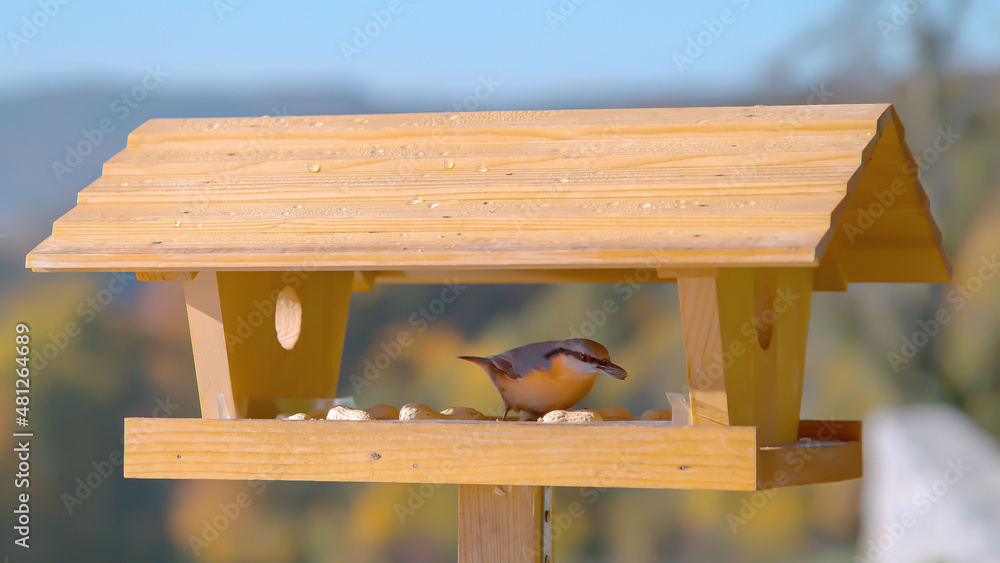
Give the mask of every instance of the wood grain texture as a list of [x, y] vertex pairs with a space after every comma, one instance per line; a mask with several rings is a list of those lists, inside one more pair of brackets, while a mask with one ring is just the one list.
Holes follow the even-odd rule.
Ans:
[[[105, 164], [104, 175], [80, 193], [77, 207], [54, 224], [53, 235], [27, 256], [28, 267], [42, 271], [290, 270], [307, 266], [324, 270], [376, 271], [396, 279], [419, 269], [431, 280], [441, 271], [518, 269], [544, 277], [552, 269], [694, 268], [728, 266], [817, 266], [829, 244], [838, 249], [819, 285], [833, 290], [850, 281], [940, 281], [949, 274], [922, 188], [915, 179], [907, 185], [907, 193], [869, 234], [846, 247], [834, 238], [835, 225], [853, 216], [895, 177], [887, 174], [909, 159], [892, 106], [872, 105], [546, 111], [151, 120], [130, 134], [128, 147]], [[900, 256], [921, 258], [919, 265], [865, 269], [868, 262], [882, 260], [887, 236]]]
[[809, 441], [761, 448], [758, 457], [758, 489], [842, 481], [862, 477], [862, 423], [858, 421], [802, 420], [799, 424], [798, 437]]
[[138, 281], [192, 281], [198, 272], [166, 271], [160, 272], [136, 272], [136, 277]]
[[682, 277], [677, 279], [686, 368], [693, 425], [730, 425], [725, 374], [723, 367], [723, 346], [720, 325], [720, 312], [716, 277]]
[[238, 410], [234, 397], [230, 376], [229, 359], [216, 271], [204, 271], [191, 280], [184, 282], [184, 290], [191, 337], [201, 413], [203, 417], [216, 419], [221, 418], [216, 396], [222, 396], [230, 417], [238, 416]]
[[495, 485], [529, 485], [756, 490], [756, 429], [751, 427], [674, 427], [652, 422], [609, 422], [578, 424], [548, 424], [483, 421], [326, 421], [171, 419], [132, 419], [125, 419], [125, 473], [126, 477], [161, 478], [255, 479], [429, 483]]
[[799, 433], [799, 414], [814, 270], [798, 268], [729, 268], [720, 270], [717, 277], [678, 278], [678, 284], [689, 389], [694, 424], [727, 424], [758, 427], [760, 443], [765, 446], [794, 442]]
[[835, 482], [858, 478], [862, 477], [862, 447], [860, 442], [853, 441], [833, 444], [794, 444], [776, 447], [762, 448], [758, 459], [758, 490], [780, 487]]
[[543, 487], [534, 486], [484, 485], [459, 485], [458, 537], [458, 563], [542, 563]]
[[[495, 485], [654, 488], [746, 490], [841, 480], [860, 476], [860, 422], [801, 421], [802, 436], [814, 442], [757, 447], [757, 428], [725, 426], [678, 427], [648, 422], [609, 422], [563, 425], [483, 421], [302, 421], [127, 418], [125, 422], [124, 476], [138, 478], [245, 479]], [[777, 470], [787, 471], [787, 483], [773, 482]]]

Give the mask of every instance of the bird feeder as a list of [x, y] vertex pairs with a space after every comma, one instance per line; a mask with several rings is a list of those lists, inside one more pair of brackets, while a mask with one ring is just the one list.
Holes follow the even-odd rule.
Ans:
[[[53, 234], [26, 257], [33, 271], [135, 272], [139, 279], [184, 284], [202, 419], [125, 419], [124, 474], [136, 478], [258, 479], [460, 484], [460, 561], [551, 561], [549, 486], [752, 490], [854, 479], [862, 475], [860, 422], [799, 420], [811, 292], [844, 290], [853, 282], [947, 282], [952, 272], [898, 117], [890, 104], [867, 105], [546, 111], [150, 120], [131, 133], [126, 148], [107, 162], [101, 177], [80, 192], [77, 206], [54, 223]], [[620, 421], [577, 424], [440, 420], [300, 421], [273, 419], [277, 398], [328, 399], [335, 397], [351, 293], [383, 284], [616, 282], [625, 279], [678, 283], [692, 425]]]

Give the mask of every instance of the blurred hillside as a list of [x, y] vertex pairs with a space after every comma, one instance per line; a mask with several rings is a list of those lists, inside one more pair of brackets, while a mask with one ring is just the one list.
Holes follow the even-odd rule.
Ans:
[[[46, 343], [59, 352], [37, 361], [31, 397], [37, 448], [33, 465], [34, 560], [43, 561], [328, 561], [332, 552], [345, 561], [437, 562], [455, 559], [456, 487], [442, 487], [425, 499], [406, 485], [123, 480], [119, 465], [110, 476], [100, 474], [120, 451], [123, 416], [199, 416], [181, 286], [174, 283], [145, 283], [96, 274], [33, 274], [24, 270], [24, 255], [50, 233], [52, 221], [72, 207], [77, 192], [99, 176], [102, 163], [124, 147], [127, 133], [149, 118], [360, 113], [450, 110], [454, 101], [399, 97], [393, 105], [373, 105], [365, 91], [350, 89], [220, 97], [179, 98], [153, 93], [125, 115], [113, 105], [131, 85], [78, 91], [52, 91], [0, 101], [0, 330], [11, 343], [16, 322], [30, 323], [37, 351]], [[955, 34], [947, 20], [921, 21], [912, 41], [920, 64], [901, 79], [887, 80], [866, 54], [872, 40], [861, 35], [823, 82], [804, 86], [794, 79], [795, 61], [774, 61], [765, 87], [686, 98], [575, 95], [556, 103], [550, 93], [514, 109], [888, 102], [897, 105], [912, 152], [922, 156], [947, 131], [959, 139], [933, 155], [920, 174], [955, 268], [951, 285], [855, 285], [847, 292], [814, 295], [802, 417], [860, 419], [878, 405], [941, 402], [956, 405], [996, 439], [1000, 432], [1000, 277], [985, 277], [980, 266], [1000, 253], [1000, 75], [957, 72], [947, 58]], [[349, 375], [360, 374], [381, 343], [407, 328], [410, 315], [440, 292], [439, 286], [381, 286], [353, 297], [339, 395], [354, 395], [360, 404], [421, 402], [439, 408], [462, 405], [484, 410], [499, 407], [496, 392], [477, 369], [454, 359], [459, 354], [489, 354], [531, 341], [570, 337], [607, 298], [620, 307], [594, 334], [634, 376], [624, 382], [600, 380], [584, 406], [622, 405], [636, 412], [662, 404], [663, 392], [683, 389], [685, 376], [675, 285], [646, 285], [626, 297], [606, 285], [470, 286], [370, 387], [352, 388]], [[558, 489], [556, 512], [575, 500], [586, 506], [584, 515], [561, 532], [556, 548], [563, 561], [659, 561], [668, 552], [671, 561], [847, 561], [853, 556], [857, 534], [859, 481], [777, 491], [747, 524], [734, 532], [724, 517], [744, 508], [748, 494], [711, 492]], [[68, 172], [53, 171], [103, 118], [115, 126]], [[942, 308], [950, 318], [905, 362], [892, 360]], [[253, 502], [220, 532], [210, 522], [242, 492]], [[808, 58], [817, 47], [806, 30], [801, 43], [789, 46], [789, 57]], [[92, 301], [105, 289], [122, 287], [106, 305]], [[1, 364], [11, 366], [13, 346], [0, 346]], [[1, 457], [0, 468], [9, 476], [12, 456]], [[399, 507], [416, 505], [416, 515], [401, 517]], [[851, 30], [849, 11], [835, 27]], [[11, 525], [4, 525], [3, 540], [11, 546]], [[0, 444], [5, 452], [12, 447], [9, 431]], [[6, 482], [4, 499], [14, 494]]]

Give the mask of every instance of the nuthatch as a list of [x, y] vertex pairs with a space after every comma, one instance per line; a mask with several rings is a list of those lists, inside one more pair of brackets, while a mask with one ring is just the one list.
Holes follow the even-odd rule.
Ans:
[[593, 387], [597, 375], [603, 373], [620, 380], [627, 378], [627, 371], [610, 361], [608, 350], [602, 345], [589, 339], [571, 339], [562, 341], [549, 341], [530, 344], [488, 357], [459, 356], [484, 368], [498, 390], [504, 402], [505, 409], [502, 421], [510, 410], [525, 412], [534, 420], [553, 410], [569, 409], [583, 399]]

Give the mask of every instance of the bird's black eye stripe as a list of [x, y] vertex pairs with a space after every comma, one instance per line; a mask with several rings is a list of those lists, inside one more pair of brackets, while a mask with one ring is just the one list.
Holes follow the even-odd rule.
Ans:
[[545, 359], [549, 359], [557, 355], [562, 354], [570, 354], [574, 353], [569, 349], [560, 347], [550, 351], [543, 356]]
[[560, 354], [564, 354], [572, 356], [583, 362], [601, 365], [607, 361], [605, 360], [601, 360], [590, 356], [584, 353], [568, 349], [569, 348], [559, 347], [547, 353], [543, 356], [546, 359], [550, 359], [555, 356]]

